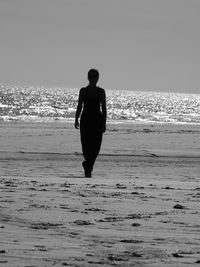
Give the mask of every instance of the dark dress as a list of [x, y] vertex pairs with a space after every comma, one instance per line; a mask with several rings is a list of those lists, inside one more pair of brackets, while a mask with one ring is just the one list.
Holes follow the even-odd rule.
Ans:
[[80, 89], [84, 90], [83, 111], [81, 115], [80, 124], [81, 141], [83, 154], [86, 162], [82, 163], [86, 173], [90, 173], [92, 172], [94, 163], [99, 153], [102, 141], [102, 134], [103, 136], [102, 127], [103, 120], [102, 115], [102, 113], [100, 109], [101, 102], [100, 95], [100, 90], [104, 90], [102, 89], [97, 87], [97, 96], [95, 97], [90, 97], [88, 93], [88, 87]]

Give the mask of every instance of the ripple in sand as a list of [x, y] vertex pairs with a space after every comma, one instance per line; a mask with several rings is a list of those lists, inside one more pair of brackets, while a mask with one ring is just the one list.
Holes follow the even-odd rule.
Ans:
[[120, 240], [120, 242], [125, 243], [132, 243], [137, 244], [138, 243], [142, 243], [145, 241], [140, 240], [126, 239], [122, 239], [124, 240]]

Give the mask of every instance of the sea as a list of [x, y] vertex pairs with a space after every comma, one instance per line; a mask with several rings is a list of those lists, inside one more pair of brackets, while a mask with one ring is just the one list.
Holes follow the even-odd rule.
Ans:
[[[154, 123], [171, 123], [200, 124], [200, 94], [166, 93], [161, 92], [116, 90], [106, 90], [108, 121], [115, 123], [131, 122]], [[3, 121], [43, 122], [58, 121], [70, 122], [74, 121], [75, 111], [76, 111], [79, 89], [73, 88], [48, 87], [36, 86], [22, 86], [0, 85], [0, 120]]]

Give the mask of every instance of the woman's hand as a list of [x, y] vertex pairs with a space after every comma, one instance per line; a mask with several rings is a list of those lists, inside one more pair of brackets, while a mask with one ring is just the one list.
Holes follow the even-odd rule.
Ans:
[[76, 129], [79, 129], [79, 122], [77, 118], [75, 121], [75, 124], [74, 125]]
[[102, 132], [105, 133], [106, 131], [106, 124], [103, 124], [102, 127]]

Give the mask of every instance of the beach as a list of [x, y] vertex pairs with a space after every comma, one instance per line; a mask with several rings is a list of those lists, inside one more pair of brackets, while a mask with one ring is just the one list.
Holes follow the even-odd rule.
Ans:
[[200, 148], [199, 139], [200, 129], [198, 124], [145, 123], [139, 122], [108, 123], [100, 154], [95, 165], [92, 178], [84, 178], [81, 162], [82, 158], [79, 132], [74, 127], [73, 123], [67, 123], [56, 121], [47, 123], [31, 122], [1, 122], [0, 126], [1, 131], [0, 142], [0, 265], [4, 267], [62, 266], [150, 266], [154, 267], [175, 266], [198, 266], [200, 262], [200, 224], [199, 220], [200, 176]]

